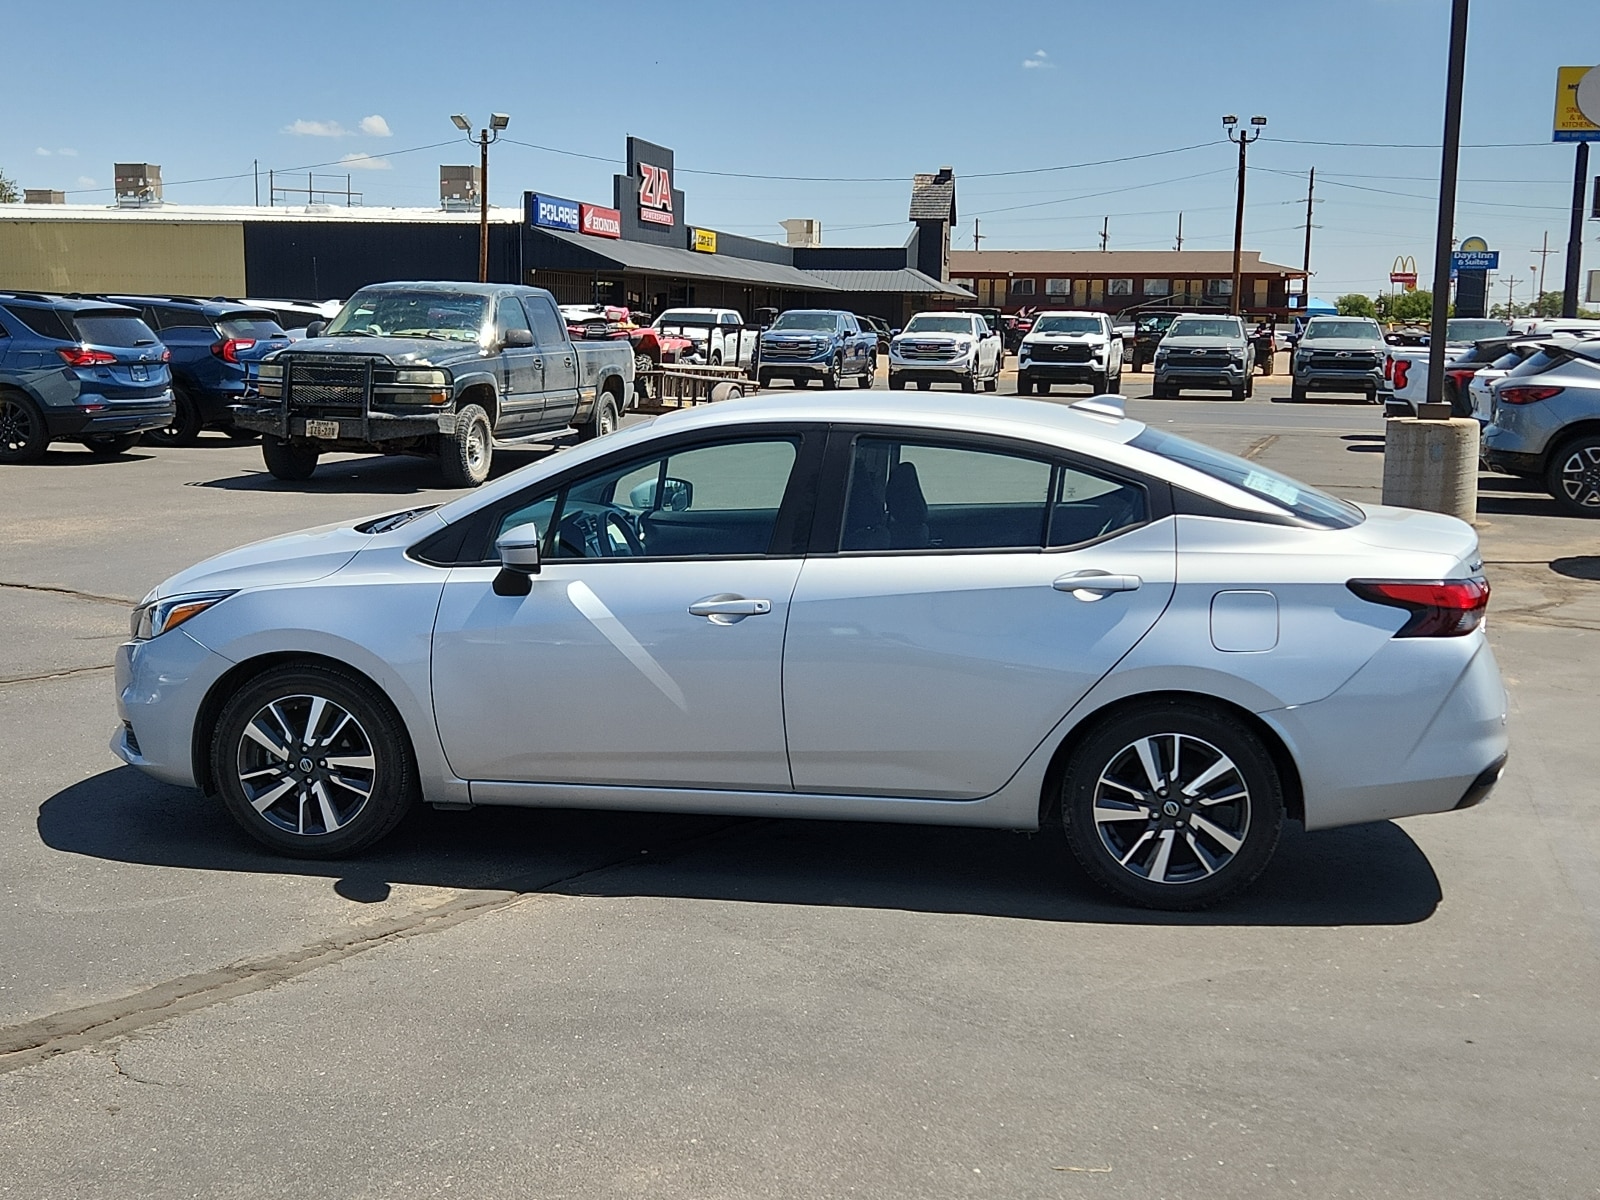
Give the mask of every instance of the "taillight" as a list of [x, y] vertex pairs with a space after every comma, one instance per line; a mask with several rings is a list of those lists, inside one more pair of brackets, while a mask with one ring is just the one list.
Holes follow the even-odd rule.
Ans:
[[230, 363], [239, 364], [238, 352], [252, 348], [256, 343], [255, 339], [226, 338], [215, 343], [211, 346], [211, 352], [216, 356]]
[[163, 363], [170, 363], [171, 357], [170, 349], [166, 348], [163, 348], [160, 360]]
[[1502, 387], [1498, 393], [1498, 399], [1502, 402], [1515, 405], [1529, 404], [1551, 398], [1561, 393], [1564, 389], [1559, 387], [1524, 385], [1525, 386]]
[[1490, 595], [1489, 585], [1483, 578], [1421, 582], [1404, 581], [1351, 580], [1347, 585], [1360, 598], [1376, 604], [1407, 609], [1413, 614], [1394, 636], [1398, 638], [1464, 636], [1481, 626]]
[[1447, 377], [1455, 384], [1458, 389], [1467, 387], [1476, 372], [1476, 368], [1470, 369], [1450, 370], [1446, 372]]
[[115, 364], [116, 360], [114, 355], [104, 351], [87, 349], [83, 347], [57, 349], [58, 354], [65, 363], [74, 367], [85, 367]]

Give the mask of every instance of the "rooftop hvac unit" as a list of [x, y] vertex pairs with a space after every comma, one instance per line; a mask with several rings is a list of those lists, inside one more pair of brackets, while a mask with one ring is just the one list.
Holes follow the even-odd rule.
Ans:
[[52, 204], [61, 205], [66, 203], [66, 193], [60, 190], [24, 188], [23, 203], [33, 205], [47, 205]]
[[481, 201], [481, 168], [477, 166], [457, 166], [441, 165], [439, 169], [440, 193], [441, 206], [448, 211], [464, 211], [478, 208]]
[[1600, 271], [1592, 270], [1588, 272], [1586, 302], [1593, 303], [1600, 301]]
[[114, 187], [117, 206], [132, 207], [160, 204], [163, 198], [161, 168], [158, 164], [140, 163], [116, 163], [114, 167]]
[[786, 232], [786, 244], [790, 246], [813, 247], [820, 245], [822, 228], [820, 220], [808, 218], [783, 220], [780, 224]]

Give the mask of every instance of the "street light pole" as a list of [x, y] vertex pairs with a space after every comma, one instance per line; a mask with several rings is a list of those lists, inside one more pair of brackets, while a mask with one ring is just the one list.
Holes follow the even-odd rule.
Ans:
[[1241, 260], [1248, 145], [1259, 138], [1267, 120], [1264, 116], [1255, 116], [1250, 119], [1250, 125], [1256, 129], [1253, 136], [1248, 128], [1238, 126], [1238, 118], [1230, 113], [1221, 119], [1228, 137], [1239, 146], [1239, 157], [1236, 202], [1236, 215], [1232, 270], [1232, 291], [1230, 299], [1230, 312], [1237, 316], [1241, 310]]
[[1456, 198], [1468, 12], [1468, 0], [1453, 0], [1449, 41], [1444, 122], [1441, 156], [1439, 198], [1436, 228], [1431, 322], [1425, 400], [1429, 403], [1444, 403], [1444, 374], [1452, 248], [1452, 235]]
[[488, 231], [489, 182], [488, 147], [496, 141], [509, 124], [509, 115], [501, 113], [492, 113], [488, 129], [481, 129], [476, 139], [471, 134], [471, 122], [465, 115], [455, 114], [450, 118], [456, 127], [467, 134], [467, 141], [478, 145], [481, 151], [480, 168], [480, 216], [479, 283], [488, 283], [489, 236]]

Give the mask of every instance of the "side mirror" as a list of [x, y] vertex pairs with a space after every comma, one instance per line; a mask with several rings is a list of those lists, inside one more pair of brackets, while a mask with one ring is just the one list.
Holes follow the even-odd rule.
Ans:
[[498, 537], [494, 545], [502, 568], [493, 581], [493, 590], [497, 596], [526, 596], [531, 590], [531, 577], [541, 571], [540, 547], [541, 535], [535, 523], [526, 523], [507, 530]]
[[327, 326], [327, 322], [320, 320], [314, 320], [306, 326], [305, 335], [308, 339], [320, 337]]
[[686, 511], [692, 506], [693, 486], [691, 482], [673, 477], [665, 479], [663, 494], [658, 504], [656, 495], [657, 481], [649, 480], [634, 487], [629, 494], [629, 505], [633, 508], [646, 511]]
[[502, 332], [501, 342], [502, 348], [531, 348], [534, 344], [533, 334], [530, 330], [521, 328], [509, 328]]
[[890, 332], [890, 337], [899, 337], [903, 331], [901, 328], [893, 328]]

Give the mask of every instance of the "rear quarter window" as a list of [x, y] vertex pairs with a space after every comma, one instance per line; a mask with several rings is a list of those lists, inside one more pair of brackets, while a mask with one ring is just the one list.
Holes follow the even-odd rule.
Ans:
[[231, 316], [220, 319], [216, 325], [218, 331], [224, 338], [264, 340], [286, 337], [283, 327], [276, 320], [264, 314], [253, 314], [244, 316]]
[[50, 339], [65, 342], [79, 340], [68, 328], [61, 316], [55, 310], [22, 306], [7, 306], [7, 312], [18, 322], [37, 335]]

